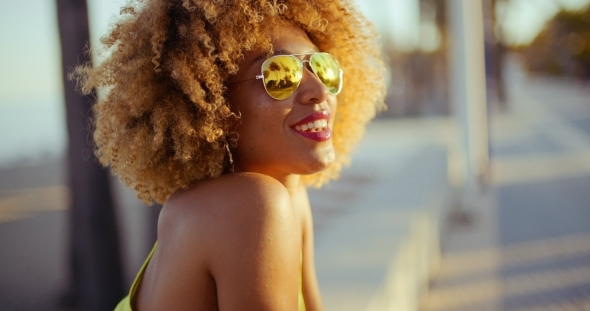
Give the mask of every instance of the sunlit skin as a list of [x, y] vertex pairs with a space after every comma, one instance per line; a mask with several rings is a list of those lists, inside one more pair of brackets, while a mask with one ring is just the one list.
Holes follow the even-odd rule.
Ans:
[[[268, 55], [254, 51], [246, 53], [238, 72], [228, 80], [228, 97], [233, 110], [242, 116], [236, 130], [239, 135], [237, 147], [233, 150], [234, 172], [225, 174], [220, 177], [194, 183], [187, 188], [174, 192], [162, 209], [158, 226], [158, 247], [147, 268], [134, 305], [136, 310], [298, 310], [299, 277], [303, 276], [303, 293], [307, 311], [323, 310], [314, 266], [312, 216], [306, 189], [300, 180], [300, 175], [315, 173], [329, 167], [335, 157], [331, 139], [319, 141], [308, 138], [294, 130], [294, 124], [316, 112], [321, 112], [329, 116], [328, 127], [332, 127], [337, 105], [336, 99], [310, 70], [306, 63], [301, 83], [293, 95], [285, 100], [277, 101], [268, 95], [261, 80], [251, 79], [260, 73], [261, 65]], [[317, 52], [317, 48], [300, 28], [284, 25], [272, 42], [276, 54], [305, 54]]]

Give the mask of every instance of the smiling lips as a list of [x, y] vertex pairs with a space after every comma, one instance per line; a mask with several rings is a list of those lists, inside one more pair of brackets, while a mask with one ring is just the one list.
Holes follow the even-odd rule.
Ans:
[[326, 111], [319, 111], [313, 113], [294, 124], [290, 126], [296, 132], [301, 135], [309, 139], [317, 141], [325, 141], [330, 139], [332, 135], [332, 131], [328, 126], [328, 121], [330, 118], [330, 114]]

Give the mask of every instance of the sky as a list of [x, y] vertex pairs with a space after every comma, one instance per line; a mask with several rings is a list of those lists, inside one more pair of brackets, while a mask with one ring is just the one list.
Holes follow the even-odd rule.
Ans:
[[[0, 75], [0, 166], [19, 158], [62, 154], [66, 143], [65, 133], [63, 99], [60, 72], [60, 52], [56, 16], [55, 0], [0, 0]], [[436, 47], [436, 30], [420, 19], [418, 0], [374, 0], [368, 1], [356, 0], [357, 4], [374, 23], [386, 38], [390, 40], [400, 49], [412, 50], [418, 48], [427, 49]], [[502, 17], [507, 40], [512, 43], [522, 43], [532, 40], [543, 26], [557, 11], [560, 4], [569, 8], [578, 8], [588, 4], [590, 0], [508, 0], [506, 5], [500, 8], [498, 14]], [[88, 0], [91, 29], [91, 41], [96, 42], [100, 36], [106, 32], [109, 22], [115, 17], [125, 0]], [[431, 39], [429, 48], [420, 38], [429, 33]]]

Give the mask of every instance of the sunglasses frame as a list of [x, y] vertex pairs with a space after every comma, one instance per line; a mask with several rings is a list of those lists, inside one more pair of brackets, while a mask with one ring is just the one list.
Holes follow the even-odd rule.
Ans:
[[[332, 55], [328, 53], [324, 52], [315, 52], [317, 53], [299, 54], [281, 54], [272, 56], [266, 59], [261, 66], [261, 75], [256, 75], [255, 79], [260, 80], [258, 79], [263, 79], [263, 85], [267, 94], [271, 97], [276, 100], [285, 100], [291, 97], [295, 92], [301, 83], [302, 79], [299, 79], [296, 86], [293, 91], [290, 95], [282, 99], [276, 98], [268, 91], [264, 78], [263, 69], [264, 65], [267, 61], [276, 57], [291, 57], [297, 60], [299, 64], [301, 69], [301, 73], [303, 74], [305, 66], [304, 63], [308, 63], [309, 68], [312, 73], [318, 78], [324, 87], [329, 88], [322, 80], [318, 75], [315, 70], [311, 64], [311, 60], [314, 55], [321, 54], [326, 54], [333, 58], [338, 66], [339, 70], [339, 81], [340, 81], [338, 89], [335, 93], [328, 91], [331, 95], [337, 95], [341, 92], [343, 85], [343, 71], [337, 59]], [[306, 56], [310, 55], [309, 59], [301, 59], [296, 56]]]

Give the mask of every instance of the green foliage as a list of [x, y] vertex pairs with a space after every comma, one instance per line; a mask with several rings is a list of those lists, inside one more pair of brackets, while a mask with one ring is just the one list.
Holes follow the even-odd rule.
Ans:
[[590, 79], [590, 7], [586, 7], [583, 11], [561, 11], [547, 24], [545, 28], [533, 42], [529, 46], [518, 49], [526, 56], [528, 69], [533, 72], [540, 72], [558, 75], [566, 75], [575, 76], [581, 78]]

